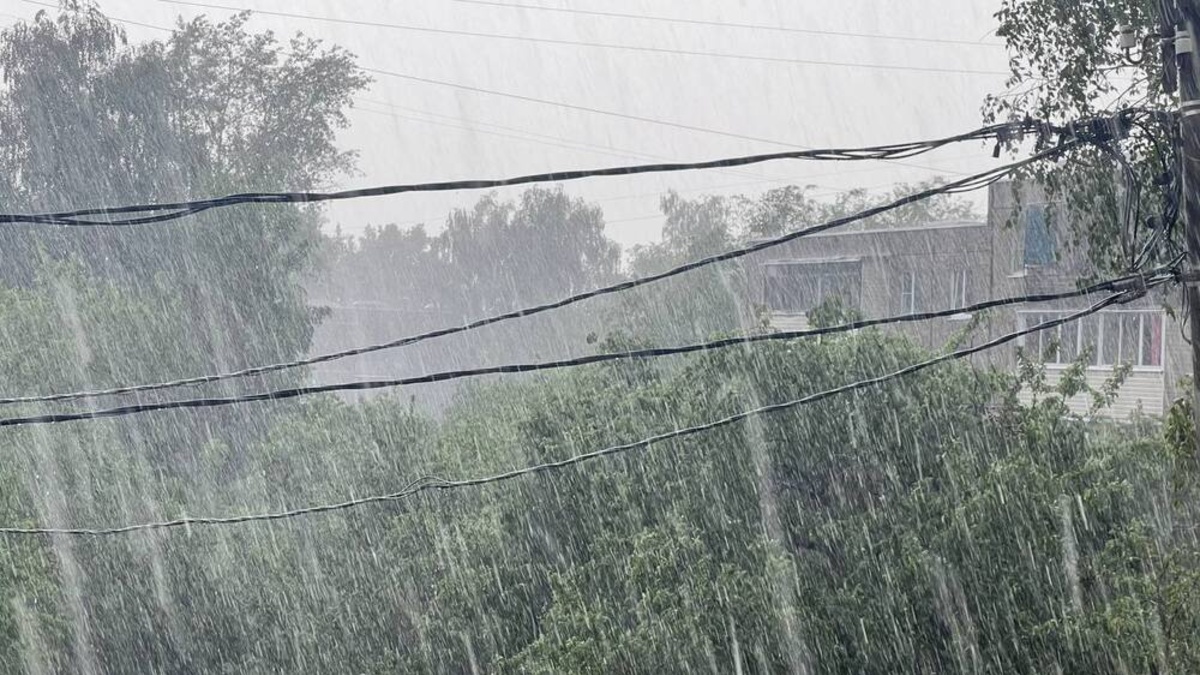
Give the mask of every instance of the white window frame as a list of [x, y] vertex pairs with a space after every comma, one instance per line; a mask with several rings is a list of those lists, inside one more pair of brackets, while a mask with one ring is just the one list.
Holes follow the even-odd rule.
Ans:
[[954, 273], [954, 279], [952, 285], [952, 294], [951, 307], [956, 308], [962, 308], [967, 306], [968, 302], [969, 278], [969, 269], [963, 269]]
[[[1032, 339], [1039, 351], [1031, 356], [1042, 359], [1044, 355], [1041, 349], [1042, 337], [1058, 337], [1060, 349], [1053, 362], [1044, 362], [1048, 369], [1060, 369], [1068, 367], [1072, 363], [1063, 361], [1061, 346], [1065, 331], [1072, 331], [1074, 339], [1074, 354], [1080, 354], [1083, 348], [1082, 329], [1084, 322], [1092, 322], [1096, 332], [1096, 343], [1092, 361], [1088, 366], [1089, 370], [1110, 371], [1121, 362], [1103, 363], [1106, 338], [1112, 338], [1105, 332], [1106, 318], [1130, 314], [1138, 316], [1137, 331], [1138, 348], [1137, 363], [1131, 366], [1134, 372], [1163, 372], [1166, 355], [1165, 335], [1166, 331], [1166, 319], [1163, 311], [1138, 309], [1116, 309], [1101, 311], [1087, 317], [1035, 333], [1028, 334], [1018, 339], [1018, 346], [1028, 349], [1027, 337]], [[1140, 338], [1146, 332], [1147, 318], [1159, 317], [1159, 344], [1158, 365], [1142, 365], [1146, 360], [1146, 342]], [[1043, 311], [1018, 311], [1019, 325], [1023, 329], [1056, 316], [1061, 317], [1074, 313], [1074, 311], [1047, 310]], [[1117, 348], [1113, 353], [1120, 356], [1125, 338], [1124, 323], [1118, 320]]]
[[901, 306], [900, 311], [906, 313], [916, 313], [917, 281], [916, 271], [905, 271], [903, 275], [901, 283], [901, 292], [900, 296]]
[[831, 283], [831, 277], [838, 276], [837, 272], [830, 273], [829, 268], [843, 269], [847, 276], [856, 279], [857, 296], [845, 299], [852, 304], [854, 309], [859, 309], [862, 301], [862, 263], [860, 259], [847, 260], [779, 261], [771, 261], [763, 264], [764, 281], [763, 298], [772, 314], [785, 315], [803, 315], [808, 312], [770, 307], [765, 286], [769, 273], [766, 268], [797, 270], [805, 270], [804, 276], [816, 278], [815, 289], [818, 306], [827, 299], [826, 294]]

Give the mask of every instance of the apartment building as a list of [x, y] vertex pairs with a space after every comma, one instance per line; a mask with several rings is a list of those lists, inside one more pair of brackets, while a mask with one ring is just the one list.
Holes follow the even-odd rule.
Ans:
[[[833, 230], [758, 253], [745, 262], [754, 302], [769, 310], [773, 326], [784, 331], [806, 328], [810, 311], [834, 297], [868, 318], [967, 306], [987, 299], [1073, 289], [1077, 279], [1091, 271], [1086, 254], [1068, 248], [1068, 219], [1033, 188], [1006, 182], [991, 186], [986, 221], [918, 223], [903, 227]], [[1159, 416], [1175, 397], [1179, 379], [1190, 371], [1190, 348], [1183, 339], [1179, 324], [1164, 311], [1165, 296], [1154, 296], [1103, 311], [1077, 322], [1029, 336], [1016, 345], [983, 353], [975, 361], [1003, 368], [1016, 368], [1018, 346], [1028, 356], [1043, 359], [1051, 385], [1084, 353], [1091, 355], [1085, 378], [1096, 387], [1110, 377], [1118, 364], [1128, 364], [1131, 370], [1109, 414], [1122, 418], [1136, 410]], [[978, 342], [1087, 307], [1095, 298], [1028, 305], [990, 312], [972, 331], [970, 341]], [[932, 349], [942, 348], [976, 317], [963, 313], [952, 317], [891, 327]], [[1091, 399], [1078, 397], [1067, 402], [1076, 412], [1087, 413]]]

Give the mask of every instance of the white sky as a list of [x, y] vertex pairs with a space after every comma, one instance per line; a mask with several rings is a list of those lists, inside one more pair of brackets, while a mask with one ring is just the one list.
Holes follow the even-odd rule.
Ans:
[[[360, 96], [342, 145], [360, 152], [360, 173], [338, 187], [488, 177], [661, 160], [696, 160], [806, 146], [847, 146], [931, 138], [978, 127], [983, 96], [1003, 90], [1006, 54], [990, 34], [999, 0], [577, 0], [495, 0], [502, 3], [795, 28], [979, 42], [956, 44], [811, 34], [594, 16], [441, 0], [290, 0], [212, 0], [207, 4], [373, 23], [691, 51], [732, 53], [786, 59], [987, 72], [936, 72], [811, 64], [658, 53], [439, 33], [258, 14], [251, 19], [251, 28], [270, 29], [284, 37], [298, 31], [341, 45], [359, 56], [360, 66], [760, 138], [757, 142], [375, 74], [375, 84]], [[856, 187], [886, 189], [894, 183], [976, 171], [996, 164], [985, 147], [964, 144], [900, 164], [777, 163], [736, 170], [589, 180], [566, 185], [568, 192], [602, 204], [610, 236], [627, 246], [659, 237], [658, 196], [671, 187], [687, 195], [753, 193], [789, 183], [816, 184], [824, 194]], [[343, 202], [330, 208], [330, 222], [353, 234], [368, 224], [423, 222], [437, 232], [449, 208], [473, 205], [480, 192], [409, 195]], [[226, 18], [232, 11], [149, 0], [102, 0], [101, 7], [110, 17], [169, 27], [178, 15]], [[0, 22], [31, 17], [43, 7], [29, 0], [0, 0]], [[163, 32], [126, 24], [130, 40], [160, 38]]]

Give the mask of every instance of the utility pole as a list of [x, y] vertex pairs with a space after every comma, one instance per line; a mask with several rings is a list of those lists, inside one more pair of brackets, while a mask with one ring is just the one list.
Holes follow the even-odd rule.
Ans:
[[1200, 78], [1200, 68], [1197, 64], [1196, 42], [1197, 30], [1200, 26], [1200, 0], [1177, 0], [1180, 23], [1175, 34], [1174, 45], [1180, 100], [1180, 125], [1184, 226], [1187, 255], [1185, 282], [1185, 297], [1190, 317], [1190, 332], [1192, 340], [1192, 407], [1198, 458], [1200, 455], [1200, 285], [1191, 280], [1200, 269]]

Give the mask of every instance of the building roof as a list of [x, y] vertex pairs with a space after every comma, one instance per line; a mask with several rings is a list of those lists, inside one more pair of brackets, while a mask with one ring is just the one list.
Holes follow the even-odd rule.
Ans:
[[862, 257], [858, 256], [829, 256], [827, 257], [805, 258], [795, 258], [775, 259], [763, 262], [763, 266], [778, 265], [807, 264], [851, 263], [862, 262]]
[[[877, 227], [866, 229], [858, 229], [836, 228], [808, 236], [815, 237], [827, 237], [854, 236], [874, 234], [906, 233], [954, 229], [980, 229], [990, 226], [986, 221], [949, 221], [931, 222], [917, 225], [901, 227]], [[758, 238], [751, 240], [751, 243], [758, 243], [769, 240], [771, 238]]]

